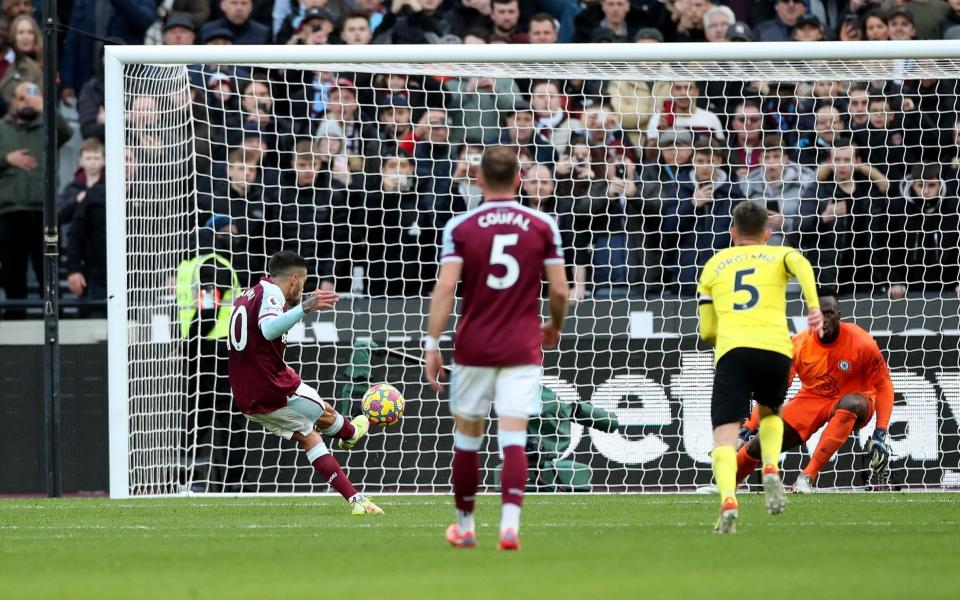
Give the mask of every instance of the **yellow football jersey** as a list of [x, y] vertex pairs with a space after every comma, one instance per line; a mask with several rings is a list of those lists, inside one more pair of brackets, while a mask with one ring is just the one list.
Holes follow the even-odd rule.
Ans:
[[[781, 246], [745, 245], [727, 248], [714, 255], [704, 267], [699, 281], [698, 292], [701, 304], [711, 304], [716, 317], [715, 330], [715, 360], [719, 360], [731, 348], [744, 347], [775, 351], [792, 358], [792, 345], [786, 317], [786, 287], [791, 278], [796, 277], [801, 284], [809, 308], [819, 308], [813, 271], [809, 261], [795, 248]], [[701, 335], [705, 335], [701, 324]]]

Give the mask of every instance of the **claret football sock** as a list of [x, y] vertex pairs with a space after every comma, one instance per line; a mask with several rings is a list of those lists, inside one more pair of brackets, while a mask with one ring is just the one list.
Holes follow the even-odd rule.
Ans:
[[312, 461], [312, 465], [318, 474], [345, 499], [349, 500], [358, 493], [334, 457], [327, 452]]
[[480, 477], [478, 451], [465, 450], [461, 448], [455, 448], [452, 466], [452, 480], [458, 524], [462, 533], [474, 530], [473, 516], [475, 504], [475, 496], [478, 490]]
[[527, 477], [528, 462], [524, 446], [516, 445], [510, 445], [502, 448], [504, 456], [504, 461], [501, 475], [502, 497], [502, 516], [500, 528], [501, 533], [511, 529], [515, 532], [519, 532], [520, 517]]
[[321, 432], [324, 435], [330, 436], [335, 438], [347, 440], [351, 439], [355, 433], [355, 426], [351, 421], [344, 418], [343, 415], [338, 414], [335, 422], [329, 427]]

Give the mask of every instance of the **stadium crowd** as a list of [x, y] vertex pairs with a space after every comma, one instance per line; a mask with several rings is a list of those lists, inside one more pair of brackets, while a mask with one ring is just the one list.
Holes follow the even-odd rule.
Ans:
[[[131, 84], [127, 102], [126, 178], [129, 193], [189, 174], [168, 172], [190, 137], [193, 141], [199, 251], [213, 250], [228, 258], [243, 287], [260, 276], [267, 256], [282, 247], [309, 257], [320, 286], [369, 295], [418, 295], [430, 291], [441, 230], [449, 220], [479, 203], [478, 164], [484, 145], [499, 143], [515, 148], [522, 162], [521, 201], [557, 216], [568, 252], [572, 298], [692, 296], [699, 269], [715, 251], [728, 245], [731, 210], [739, 201], [763, 202], [772, 216], [776, 242], [801, 247], [817, 267], [820, 283], [840, 291], [899, 299], [910, 293], [960, 294], [957, 152], [960, 130], [956, 80], [910, 79], [910, 60], [892, 65], [900, 79], [861, 82], [611, 81], [385, 75], [196, 65], [189, 68], [189, 99]], [[104, 93], [100, 38], [127, 44], [538, 44], [960, 39], [960, 0], [723, 0], [364, 0], [76, 0], [60, 4], [61, 16], [70, 27], [60, 51], [60, 108], [77, 110], [76, 134], [62, 121], [60, 140], [80, 139], [76, 175], [61, 184], [60, 219], [64, 227], [65, 280], [72, 293], [94, 299], [105, 298]], [[29, 0], [3, 0], [0, 21], [0, 156], [0, 286], [11, 300], [28, 294], [28, 259], [41, 269], [41, 68], [45, 52], [37, 22], [40, 10]], [[171, 107], [178, 101], [192, 108], [193, 132], [168, 127]]]

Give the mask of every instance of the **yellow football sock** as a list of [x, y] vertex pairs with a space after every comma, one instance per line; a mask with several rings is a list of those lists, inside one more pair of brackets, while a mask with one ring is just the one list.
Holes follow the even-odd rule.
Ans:
[[728, 498], [735, 498], [737, 465], [736, 452], [733, 446], [725, 445], [715, 447], [712, 453], [712, 460], [715, 479], [720, 493], [721, 503]]
[[783, 437], [783, 421], [779, 415], [768, 415], [760, 420], [759, 425], [759, 431], [758, 435], [760, 440], [762, 463], [764, 467], [771, 465], [778, 467], [779, 456], [781, 452]]

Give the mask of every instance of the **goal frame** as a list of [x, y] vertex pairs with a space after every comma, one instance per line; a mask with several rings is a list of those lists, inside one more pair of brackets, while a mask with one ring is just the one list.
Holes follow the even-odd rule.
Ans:
[[[627, 62], [650, 63], [666, 62], [779, 61], [818, 61], [924, 59], [960, 59], [960, 40], [922, 40], [918, 41], [835, 42], [773, 42], [727, 43], [500, 45], [283, 46], [106, 46], [104, 50], [105, 93], [105, 139], [107, 165], [121, 165], [124, 159], [124, 111], [123, 68], [129, 64], [181, 65], [196, 64], [249, 64], [268, 65], [321, 63], [455, 65], [478, 63], [516, 64], [527, 63]], [[130, 498], [129, 409], [127, 291], [127, 254], [124, 168], [110, 168], [106, 174], [107, 216], [108, 387], [109, 427], [109, 486], [111, 498]], [[596, 79], [618, 79], [604, 73]]]

